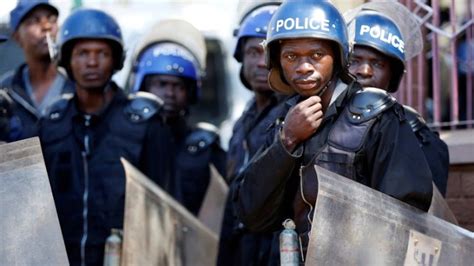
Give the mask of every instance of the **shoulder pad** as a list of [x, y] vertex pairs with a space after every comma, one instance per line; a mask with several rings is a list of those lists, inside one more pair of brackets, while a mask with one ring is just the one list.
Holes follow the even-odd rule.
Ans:
[[187, 149], [191, 153], [197, 153], [202, 150], [206, 149], [213, 144], [219, 141], [219, 137], [218, 130], [214, 125], [207, 123], [198, 123], [195, 130], [187, 136], [185, 142]]
[[0, 88], [2, 88], [11, 87], [13, 78], [15, 73], [14, 70], [11, 70], [3, 74], [0, 78]]
[[46, 118], [52, 121], [56, 121], [60, 119], [64, 116], [66, 110], [71, 100], [74, 96], [74, 94], [72, 93], [64, 93], [66, 94], [62, 94], [60, 98], [55, 101], [48, 109], [47, 113]]
[[426, 123], [425, 121], [417, 111], [411, 107], [406, 105], [403, 105], [405, 113], [405, 116], [413, 131], [413, 132], [417, 132], [418, 131], [426, 125]]
[[375, 88], [364, 88], [364, 89], [357, 91], [353, 96], [350, 101], [349, 108], [349, 119], [351, 123], [358, 124], [369, 120], [375, 117], [383, 112], [393, 106], [396, 102], [395, 98], [385, 91], [381, 89]]
[[128, 99], [129, 101], [124, 110], [126, 117], [132, 122], [139, 122], [146, 121], [157, 113], [158, 113], [162, 106], [164, 102], [159, 98], [151, 93], [139, 91], [140, 92], [133, 93], [128, 95]]

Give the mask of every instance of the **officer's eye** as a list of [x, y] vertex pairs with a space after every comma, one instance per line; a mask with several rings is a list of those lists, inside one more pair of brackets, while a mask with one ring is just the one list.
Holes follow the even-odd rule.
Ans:
[[49, 17], [48, 15], [48, 20], [49, 22], [54, 24], [55, 23], [57, 22], [57, 16], [53, 14], [52, 13]]
[[373, 64], [374, 67], [380, 68], [384, 68], [385, 66], [385, 64], [381, 61], [375, 61]]
[[81, 57], [83, 57], [87, 56], [87, 52], [85, 50], [81, 50], [77, 52], [77, 55]]
[[252, 57], [258, 56], [259, 53], [258, 52], [256, 49], [248, 49], [246, 52], [246, 54]]
[[99, 56], [104, 57], [110, 57], [110, 53], [107, 51], [100, 51], [99, 54]]
[[296, 59], [296, 55], [292, 53], [288, 53], [283, 56], [287, 59], [287, 60], [292, 61]]
[[27, 25], [31, 25], [34, 24], [39, 23], [40, 19], [40, 18], [36, 16], [31, 16], [33, 17], [30, 17], [25, 20], [25, 24]]
[[316, 52], [313, 54], [313, 58], [318, 59], [322, 58], [324, 55], [322, 52]]
[[354, 58], [352, 59], [350, 59], [349, 63], [350, 65], [354, 65], [359, 64], [359, 60]]

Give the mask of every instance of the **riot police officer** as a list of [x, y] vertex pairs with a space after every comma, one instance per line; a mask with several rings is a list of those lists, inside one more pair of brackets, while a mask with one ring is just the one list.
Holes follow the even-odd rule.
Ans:
[[[147, 43], [140, 45], [143, 47], [138, 53], [134, 68], [134, 79], [133, 90], [151, 92], [163, 100], [163, 108], [161, 114], [165, 122], [171, 129], [176, 147], [175, 162], [175, 174], [181, 182], [181, 197], [183, 205], [194, 214], [197, 215], [204, 199], [210, 179], [210, 170], [209, 165], [213, 164], [222, 175], [224, 175], [225, 159], [226, 154], [220, 146], [218, 133], [216, 128], [210, 124], [204, 123], [199, 123], [195, 126], [190, 125], [187, 120], [189, 115], [189, 106], [198, 102], [201, 88], [201, 78], [205, 68], [204, 58], [206, 53], [204, 39], [201, 33], [189, 23], [181, 20], [166, 20], [158, 23], [154, 28], [157, 32], [151, 32], [145, 38]], [[178, 30], [185, 36], [183, 40], [174, 33]], [[184, 39], [191, 39], [191, 35], [195, 41], [186, 43]]]
[[61, 29], [59, 37], [59, 65], [65, 68], [69, 76], [75, 83], [75, 93], [65, 95], [51, 107], [49, 114], [41, 121], [40, 134], [45, 160], [68, 255], [71, 265], [99, 265], [103, 263], [104, 243], [112, 228], [122, 228], [123, 224], [125, 191], [125, 173], [119, 158], [125, 158], [161, 187], [173, 195], [177, 194], [172, 176], [172, 162], [167, 155], [172, 149], [170, 132], [163, 124], [158, 113], [161, 107], [158, 99], [153, 95], [144, 92], [127, 96], [111, 79], [114, 72], [122, 68], [124, 56], [121, 28], [111, 16], [101, 11], [92, 9], [78, 9], [66, 19]]
[[[270, 70], [269, 78], [270, 86], [276, 91], [294, 95], [286, 101], [281, 114], [284, 120], [274, 131], [263, 149], [258, 153], [241, 174], [242, 181], [237, 189], [239, 214], [247, 227], [254, 231], [260, 232], [277, 229], [286, 218], [291, 217], [295, 221], [304, 256], [307, 247], [317, 193], [317, 178], [314, 171], [315, 164], [387, 194], [423, 210], [429, 209], [432, 195], [431, 173], [417, 140], [404, 116], [403, 109], [385, 90], [362, 88], [347, 71], [349, 46], [345, 22], [338, 10], [328, 1], [305, 0], [284, 2], [272, 17], [266, 39], [267, 63]], [[417, 167], [408, 167], [414, 163]]]
[[[273, 123], [278, 117], [279, 112], [277, 106], [283, 101], [284, 97], [275, 93], [268, 85], [268, 71], [265, 65], [264, 49], [261, 44], [265, 39], [267, 31], [267, 26], [273, 14], [279, 5], [279, 1], [263, 1], [263, 3], [253, 3], [243, 8], [245, 12], [235, 32], [237, 39], [233, 57], [241, 64], [240, 77], [242, 84], [248, 89], [252, 91], [254, 96], [248, 103], [246, 108], [233, 127], [233, 133], [229, 143], [227, 171], [227, 178], [229, 182], [233, 182], [235, 178], [247, 165], [259, 148], [263, 145]], [[229, 194], [229, 199], [227, 200], [222, 230], [219, 245], [218, 265], [268, 265], [271, 260], [272, 233], [262, 234], [250, 233], [237, 218], [233, 210], [232, 194]]]
[[0, 114], [7, 123], [0, 128], [0, 140], [7, 141], [13, 141], [38, 135], [38, 120], [46, 111], [49, 105], [59, 98], [61, 94], [73, 91], [73, 85], [63, 73], [59, 72], [56, 65], [52, 60], [50, 54], [51, 45], [56, 36], [58, 29], [57, 19], [58, 15], [58, 10], [46, 0], [20, 0], [10, 14], [10, 27], [13, 32], [13, 38], [23, 50], [26, 62], [14, 70], [6, 73], [0, 78], [0, 89], [4, 90], [5, 100], [10, 105], [5, 109], [9, 109], [9, 113]]
[[[377, 3], [374, 7], [372, 3], [365, 4], [350, 13], [353, 18], [348, 18], [349, 35], [351, 41], [354, 45], [349, 70], [363, 87], [373, 87], [380, 88], [392, 93], [397, 91], [405, 70], [406, 61], [422, 52], [422, 41], [421, 31], [417, 21], [407, 8], [399, 3]], [[445, 196], [449, 167], [449, 154], [447, 145], [440, 139], [438, 133], [430, 130], [421, 116], [413, 108], [406, 106], [404, 111], [413, 131], [417, 137], [425, 155], [433, 176], [433, 180], [440, 192]], [[410, 36], [410, 43], [406, 42], [408, 36]], [[373, 30], [378, 29], [380, 34]]]

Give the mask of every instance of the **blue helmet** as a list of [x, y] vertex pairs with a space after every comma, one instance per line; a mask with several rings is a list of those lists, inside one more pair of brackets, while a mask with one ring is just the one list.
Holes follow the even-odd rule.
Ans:
[[71, 56], [72, 46], [76, 40], [85, 39], [90, 39], [105, 40], [110, 43], [113, 51], [114, 64], [114, 70], [119, 70], [123, 67], [124, 53], [121, 29], [115, 19], [103, 11], [94, 9], [79, 9], [70, 15], [64, 22], [61, 28], [58, 39], [59, 55], [59, 60], [58, 65], [64, 67], [68, 70]]
[[199, 65], [191, 52], [182, 46], [178, 44], [170, 42], [163, 42], [147, 47], [140, 55], [134, 66], [135, 78], [132, 90], [137, 91], [142, 89], [143, 83], [146, 76], [155, 74], [170, 75], [187, 79], [193, 81], [193, 85], [189, 97], [189, 102], [194, 104], [197, 100], [199, 95], [201, 81]]
[[287, 1], [281, 5], [272, 18], [270, 22], [266, 40], [266, 60], [267, 66], [270, 70], [269, 82], [272, 88], [282, 93], [289, 94], [294, 92], [292, 88], [282, 80], [282, 76], [279, 62], [274, 60], [279, 60], [278, 52], [280, 40], [301, 38], [311, 38], [327, 40], [335, 42], [339, 49], [338, 53], [340, 68], [346, 72], [350, 50], [349, 47], [347, 28], [344, 19], [335, 6], [328, 0], [294, 0]]
[[379, 12], [370, 10], [366, 10], [359, 13], [355, 18], [352, 23], [355, 23], [354, 28], [353, 45], [358, 45], [367, 46], [372, 48], [391, 58], [395, 59], [396, 64], [393, 70], [395, 74], [390, 82], [388, 89], [389, 92], [394, 92], [397, 90], [405, 69], [405, 43], [401, 31], [395, 22], [388, 17]]
[[233, 56], [238, 62], [242, 62], [242, 47], [245, 39], [254, 37], [263, 39], [266, 38], [268, 25], [276, 9], [277, 9], [280, 3], [268, 3], [267, 5], [261, 6], [255, 9], [243, 18], [239, 28], [235, 30], [234, 34], [237, 38], [237, 41]]

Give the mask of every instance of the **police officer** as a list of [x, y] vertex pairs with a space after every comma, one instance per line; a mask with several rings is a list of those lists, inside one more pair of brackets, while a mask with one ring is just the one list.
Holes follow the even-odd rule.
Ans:
[[0, 89], [4, 90], [5, 101], [9, 103], [9, 113], [4, 115], [4, 119], [9, 121], [4, 127], [0, 128], [0, 140], [7, 141], [13, 141], [38, 135], [38, 120], [44, 114], [51, 103], [59, 98], [61, 94], [73, 91], [73, 86], [66, 76], [59, 72], [55, 63], [53, 63], [49, 52], [52, 42], [55, 38], [58, 30], [57, 20], [58, 16], [58, 10], [46, 0], [20, 0], [10, 14], [10, 27], [13, 32], [13, 38], [23, 50], [26, 62], [15, 69], [3, 75], [0, 79]]
[[364, 89], [349, 75], [347, 69], [349, 48], [346, 25], [342, 16], [329, 1], [303, 0], [284, 2], [275, 13], [270, 23], [266, 44], [270, 86], [277, 91], [293, 95], [282, 109], [284, 120], [280, 126], [275, 127], [275, 134], [270, 136], [264, 149], [256, 155], [241, 175], [242, 180], [238, 189], [238, 208], [240, 216], [248, 228], [254, 231], [261, 232], [279, 228], [284, 220], [289, 217], [295, 221], [304, 256], [306, 251], [317, 194], [317, 178], [314, 171], [315, 164], [387, 194], [423, 210], [429, 209], [432, 195], [431, 173], [417, 140], [404, 116], [403, 109], [386, 91], [375, 89]]
[[[161, 114], [165, 122], [171, 129], [176, 147], [175, 164], [175, 174], [181, 182], [181, 197], [183, 205], [194, 214], [197, 215], [204, 199], [210, 179], [210, 170], [209, 165], [213, 164], [222, 175], [224, 175], [225, 163], [225, 153], [219, 143], [219, 136], [215, 127], [206, 123], [199, 123], [195, 126], [188, 124], [189, 109], [190, 105], [196, 103], [199, 99], [201, 87], [201, 79], [205, 69], [204, 63], [198, 59], [205, 58], [205, 47], [203, 35], [190, 24], [181, 20], [164, 20], [154, 27], [164, 34], [159, 34], [159, 39], [153, 38], [153, 32], [150, 33], [149, 42], [139, 53], [135, 65], [135, 79], [133, 90], [151, 92], [163, 100], [163, 109]], [[188, 47], [173, 36], [178, 28], [183, 35], [193, 36], [197, 45], [204, 48], [197, 52], [197, 47]], [[194, 55], [191, 51], [195, 51]]]
[[[420, 30], [416, 20], [407, 8], [401, 4], [391, 2], [384, 5], [379, 3], [374, 7], [370, 4], [363, 4], [356, 12], [355, 17], [348, 22], [350, 40], [354, 45], [349, 68], [350, 73], [357, 77], [358, 82], [364, 87], [373, 87], [380, 88], [392, 93], [397, 91], [405, 70], [406, 61], [420, 53], [422, 45], [422, 39]], [[449, 167], [449, 154], [447, 145], [440, 139], [438, 133], [430, 130], [423, 119], [413, 108], [405, 106], [405, 114], [413, 131], [417, 137], [425, 155], [433, 176], [433, 180], [440, 192], [445, 196]], [[404, 42], [410, 34], [411, 43]], [[403, 18], [403, 21], [396, 22], [396, 17]], [[399, 13], [404, 15], [393, 16]], [[397, 26], [403, 24], [404, 28]], [[417, 30], [420, 34], [414, 34]]]
[[[284, 97], [278, 96], [270, 88], [268, 84], [268, 71], [265, 65], [264, 49], [261, 44], [265, 39], [267, 31], [267, 26], [273, 14], [280, 3], [276, 1], [269, 1], [265, 3], [258, 3], [248, 7], [249, 11], [245, 13], [236, 32], [237, 42], [234, 52], [234, 58], [242, 65], [240, 71], [240, 78], [245, 87], [253, 92], [254, 97], [249, 102], [246, 109], [233, 127], [233, 133], [229, 143], [227, 175], [228, 182], [232, 182], [245, 167], [257, 151], [264, 143], [272, 124], [278, 117], [279, 112], [277, 107]], [[223, 225], [220, 240], [220, 246], [218, 260], [218, 265], [267, 265], [270, 261], [272, 234], [254, 234], [249, 232], [237, 218], [234, 214], [232, 203], [232, 194], [228, 194], [230, 198], [227, 201]]]
[[168, 157], [168, 152], [174, 150], [170, 143], [171, 136], [159, 117], [160, 102], [155, 96], [144, 92], [127, 96], [111, 79], [114, 72], [120, 70], [123, 64], [124, 54], [121, 30], [115, 20], [109, 15], [101, 11], [92, 9], [78, 9], [66, 19], [61, 29], [59, 39], [59, 65], [65, 68], [69, 76], [75, 83], [75, 93], [64, 95], [59, 101], [52, 105], [50, 113], [41, 121], [40, 134], [46, 164], [68, 255], [71, 265], [99, 265], [103, 263], [104, 243], [112, 228], [122, 228], [123, 224], [125, 189], [125, 173], [119, 158], [125, 158], [172, 195], [176, 195], [174, 181], [171, 177], [172, 162]]

